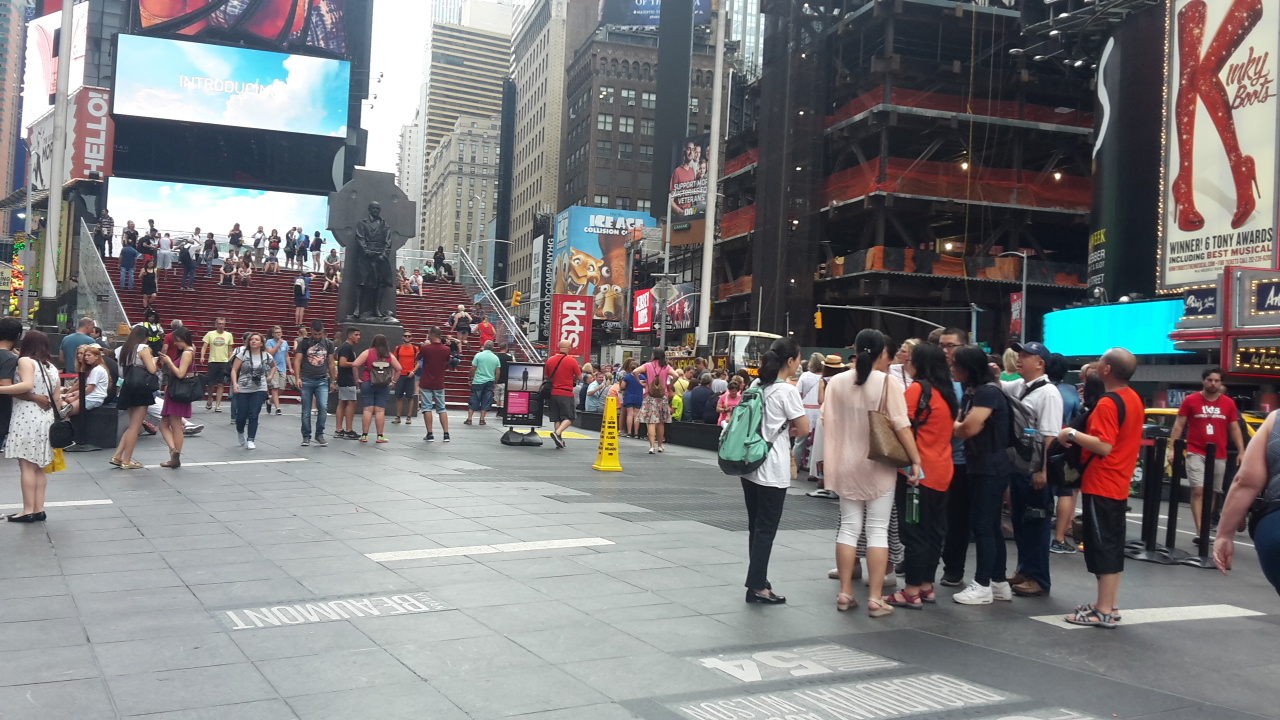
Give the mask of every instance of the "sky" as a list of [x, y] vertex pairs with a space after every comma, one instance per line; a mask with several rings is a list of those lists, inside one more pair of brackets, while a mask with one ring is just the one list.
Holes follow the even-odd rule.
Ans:
[[117, 113], [339, 137], [346, 137], [350, 64], [334, 60], [121, 34], [113, 110]]
[[362, 111], [361, 125], [370, 133], [365, 168], [396, 173], [401, 126], [412, 123], [419, 99], [425, 49], [425, 40], [422, 29], [430, 20], [430, 0], [378, 0], [374, 4], [370, 99]]
[[234, 222], [239, 222], [247, 238], [255, 232], [261, 224], [267, 233], [276, 228], [282, 238], [290, 227], [300, 226], [310, 234], [319, 229], [327, 240], [333, 240], [332, 234], [326, 230], [328, 214], [327, 197], [322, 195], [308, 195], [112, 177], [110, 181], [110, 209], [118, 227], [123, 228], [128, 220], [133, 220], [138, 228], [146, 228], [146, 219], [155, 219], [157, 227], [164, 232], [191, 232], [197, 226], [223, 240]]

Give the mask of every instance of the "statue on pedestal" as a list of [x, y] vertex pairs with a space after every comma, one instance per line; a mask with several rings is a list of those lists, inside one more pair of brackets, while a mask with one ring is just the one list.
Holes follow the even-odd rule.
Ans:
[[[330, 194], [328, 227], [344, 250], [343, 279], [339, 292], [338, 322], [342, 324], [363, 323], [385, 327], [384, 334], [399, 336], [400, 329], [396, 314], [395, 275], [396, 253], [417, 230], [418, 213], [415, 205], [395, 183], [394, 174], [355, 169], [351, 180], [338, 191]], [[378, 332], [365, 332], [370, 339]]]
[[381, 320], [397, 322], [393, 311], [384, 311], [380, 303], [385, 288], [394, 288], [394, 271], [392, 265], [392, 250], [389, 238], [389, 226], [381, 217], [381, 204], [374, 200], [368, 204], [368, 217], [358, 222], [355, 228], [355, 245], [348, 249], [347, 267], [359, 289], [355, 296], [355, 306], [347, 321], [368, 321]]

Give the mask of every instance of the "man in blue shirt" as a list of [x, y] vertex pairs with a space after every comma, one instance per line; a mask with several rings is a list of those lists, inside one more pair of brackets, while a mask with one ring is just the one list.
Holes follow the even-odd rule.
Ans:
[[122, 248], [119, 255], [120, 275], [120, 290], [134, 290], [134, 285], [136, 260], [137, 260], [139, 253], [132, 242], [126, 242]]
[[[1050, 546], [1050, 552], [1056, 554], [1074, 554], [1079, 550], [1074, 542], [1067, 542], [1066, 535], [1074, 520], [1076, 505], [1075, 490], [1067, 488], [1055, 487], [1053, 491], [1056, 497], [1054, 537]], [[1068, 367], [1065, 357], [1055, 352], [1048, 363], [1046, 373], [1051, 382], [1055, 383], [1063, 401], [1063, 427], [1067, 426], [1083, 409], [1079, 392], [1075, 386], [1064, 382]]]
[[84, 317], [79, 320], [77, 332], [64, 337], [60, 345], [60, 360], [66, 373], [76, 373], [76, 357], [77, 349], [81, 346], [98, 342], [91, 335], [96, 322], [90, 317]]

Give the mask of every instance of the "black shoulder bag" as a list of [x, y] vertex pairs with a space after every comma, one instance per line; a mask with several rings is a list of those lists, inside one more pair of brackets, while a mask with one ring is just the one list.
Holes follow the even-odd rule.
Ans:
[[549, 403], [553, 388], [553, 381], [556, 373], [564, 360], [569, 355], [564, 355], [557, 364], [555, 370], [552, 370], [544, 379], [539, 390], [539, 397], [544, 404]]
[[50, 383], [47, 369], [41, 366], [41, 373], [46, 385], [46, 389], [51, 405], [51, 410], [54, 414], [54, 419], [49, 429], [49, 438], [50, 446], [55, 449], [64, 449], [74, 444], [75, 440], [74, 428], [72, 422], [64, 416], [57, 407], [54, 386]]

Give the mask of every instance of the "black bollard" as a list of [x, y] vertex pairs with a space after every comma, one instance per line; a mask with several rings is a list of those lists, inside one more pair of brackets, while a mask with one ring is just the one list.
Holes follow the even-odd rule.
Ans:
[[1187, 552], [1176, 549], [1178, 511], [1180, 502], [1179, 498], [1182, 482], [1186, 475], [1185, 470], [1185, 460], [1186, 440], [1178, 440], [1173, 443], [1174, 453], [1172, 472], [1169, 485], [1169, 497], [1165, 543], [1163, 550], [1167, 564], [1173, 564], [1181, 561], [1189, 556]]
[[1158, 548], [1157, 539], [1160, 504], [1165, 477], [1164, 467], [1168, 444], [1168, 438], [1158, 438], [1153, 446], [1145, 447], [1146, 457], [1142, 488], [1142, 511], [1141, 540], [1126, 544], [1126, 555], [1132, 559], [1169, 565], [1169, 558], [1162, 548]]
[[1201, 519], [1199, 535], [1199, 554], [1181, 560], [1181, 564], [1208, 569], [1214, 568], [1214, 564], [1210, 556], [1210, 544], [1208, 540], [1212, 523], [1212, 510], [1214, 502], [1214, 485], [1216, 457], [1216, 444], [1210, 442], [1206, 447], [1204, 484], [1201, 507]]

